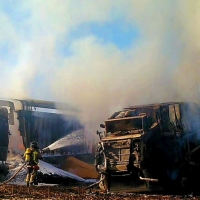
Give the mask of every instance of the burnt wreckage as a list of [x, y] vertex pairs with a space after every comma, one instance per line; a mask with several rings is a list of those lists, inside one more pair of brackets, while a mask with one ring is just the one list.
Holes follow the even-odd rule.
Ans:
[[197, 190], [199, 186], [195, 184], [200, 178], [200, 137], [199, 133], [200, 117], [200, 108], [198, 104], [183, 102], [173, 102], [169, 103], [153, 104], [138, 106], [133, 106], [115, 113], [102, 124], [99, 126], [106, 129], [97, 133], [101, 137], [96, 150], [95, 163], [96, 169], [100, 176], [99, 187], [105, 191], [115, 191], [124, 189], [127, 191], [146, 191], [183, 190], [192, 191]]
[[[8, 100], [0, 100], [0, 161], [4, 162], [7, 159], [9, 147], [9, 140], [13, 133], [10, 131], [10, 127], [18, 125], [19, 137], [21, 136], [24, 149], [29, 147], [31, 141], [38, 141], [41, 149], [51, 144], [61, 138], [74, 131], [82, 129], [83, 127], [79, 120], [75, 117], [74, 113], [78, 112], [77, 109], [68, 104], [56, 103], [51, 101], [33, 100], [22, 100], [10, 99]], [[57, 105], [64, 109], [65, 109], [66, 113], [64, 114], [58, 112]], [[18, 123], [15, 122], [18, 121]]]
[[[14, 122], [14, 117], [13, 113], [14, 105], [12, 102], [4, 101], [0, 101], [0, 160], [3, 164], [6, 161], [7, 157], [8, 150], [9, 138], [10, 133], [9, 128], [9, 122], [12, 126]], [[9, 108], [9, 113], [8, 111]]]

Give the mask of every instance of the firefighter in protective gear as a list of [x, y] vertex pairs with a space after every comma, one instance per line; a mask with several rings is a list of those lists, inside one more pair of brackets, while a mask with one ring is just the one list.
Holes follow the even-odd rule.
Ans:
[[32, 185], [33, 185], [33, 182], [34, 184], [36, 179], [37, 173], [38, 169], [39, 171], [39, 165], [38, 167], [39, 160], [41, 157], [40, 151], [39, 150], [39, 146], [37, 142], [31, 142], [30, 147], [31, 148], [27, 148], [24, 154], [24, 157], [27, 164], [27, 173], [26, 180], [27, 186]]

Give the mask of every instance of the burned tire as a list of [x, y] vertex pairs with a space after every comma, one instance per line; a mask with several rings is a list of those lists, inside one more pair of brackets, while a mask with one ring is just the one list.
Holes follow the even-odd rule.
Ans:
[[107, 161], [105, 153], [101, 145], [99, 145], [96, 152], [95, 157], [95, 163], [94, 163], [96, 171], [100, 174], [105, 174], [107, 170]]
[[100, 189], [105, 192], [107, 192], [109, 188], [108, 187], [108, 175], [101, 174], [100, 180], [102, 180], [99, 184]]

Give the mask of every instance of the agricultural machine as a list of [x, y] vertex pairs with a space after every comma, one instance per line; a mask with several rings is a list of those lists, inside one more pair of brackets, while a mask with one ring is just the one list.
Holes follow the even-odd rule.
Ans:
[[184, 191], [192, 191], [200, 189], [197, 183], [199, 181], [200, 175], [200, 108], [198, 104], [186, 102], [170, 102], [168, 103], [152, 104], [129, 107], [115, 113], [104, 122], [106, 123], [99, 125], [104, 130], [96, 132], [100, 136], [100, 141], [97, 145], [95, 159], [95, 167], [100, 176], [99, 187], [105, 191], [157, 191]]

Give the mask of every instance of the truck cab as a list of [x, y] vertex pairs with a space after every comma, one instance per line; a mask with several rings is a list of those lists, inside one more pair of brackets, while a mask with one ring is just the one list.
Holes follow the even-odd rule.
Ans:
[[199, 123], [199, 105], [182, 102], [168, 102], [170, 103], [152, 104], [129, 107], [115, 113], [99, 126], [105, 130], [98, 132], [100, 139], [96, 150], [95, 163], [96, 169], [100, 176], [100, 188], [105, 191], [119, 190], [116, 188], [126, 188], [125, 190], [145, 191], [150, 189], [157, 190], [162, 190], [173, 185], [180, 185], [181, 180], [184, 176], [181, 168], [191, 150], [197, 148], [199, 145], [199, 140], [197, 136], [197, 120]]

